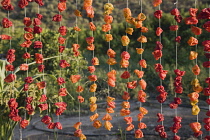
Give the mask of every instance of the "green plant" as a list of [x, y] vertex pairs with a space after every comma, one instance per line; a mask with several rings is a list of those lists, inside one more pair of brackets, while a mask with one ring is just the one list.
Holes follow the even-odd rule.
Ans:
[[[76, 86], [72, 84], [71, 86], [67, 85], [66, 86], [69, 95], [63, 100], [61, 96], [58, 95], [58, 90], [62, 87], [66, 87], [61, 85], [56, 92], [57, 81], [56, 81], [58, 76], [66, 77], [70, 77], [70, 75], [78, 73], [82, 69], [86, 68], [86, 64], [88, 63], [84, 60], [82, 55], [77, 56], [79, 57], [74, 57], [72, 51], [71, 46], [67, 46], [65, 51], [61, 54], [57, 53], [51, 53], [54, 52], [58, 52], [58, 48], [57, 41], [58, 35], [55, 31], [45, 30], [42, 34], [43, 45], [44, 47], [42, 51], [44, 55], [44, 63], [46, 70], [42, 73], [38, 73], [36, 61], [35, 63], [32, 59], [28, 60], [28, 65], [30, 68], [27, 75], [31, 76], [34, 82], [30, 84], [29, 89], [27, 92], [23, 90], [24, 83], [23, 80], [26, 76], [26, 72], [20, 71], [19, 64], [24, 63], [23, 59], [17, 59], [13, 64], [17, 68], [12, 72], [7, 72], [5, 69], [7, 62], [6, 60], [0, 60], [0, 73], [1, 71], [0, 80], [0, 122], [1, 130], [0, 139], [11, 139], [12, 134], [14, 127], [18, 124], [18, 121], [12, 121], [9, 117], [11, 111], [8, 105], [8, 101], [13, 98], [15, 99], [18, 104], [17, 110], [19, 111], [18, 115], [23, 119], [30, 120], [31, 115], [39, 111], [41, 116], [54, 113], [57, 108], [54, 104], [57, 102], [61, 102], [65, 100], [70, 106], [76, 96], [70, 91]], [[37, 107], [40, 103], [39, 100], [43, 93], [47, 94], [47, 101], [49, 108], [47, 111], [42, 111]], [[27, 115], [26, 103], [25, 101], [26, 97], [30, 97], [34, 100], [30, 103], [34, 109], [33, 113]], [[65, 70], [61, 70], [58, 64], [61, 59], [67, 60], [71, 65], [71, 67]], [[15, 81], [10, 83], [5, 83], [4, 80], [7, 75], [12, 73], [16, 75], [17, 77]], [[36, 83], [41, 81], [45, 81], [47, 84], [47, 88], [40, 90], [37, 87]], [[12, 44], [20, 44], [22, 41], [21, 36], [17, 36], [13, 39]], [[16, 58], [21, 58], [23, 51], [24, 53], [24, 48], [20, 48], [19, 47], [20, 51], [16, 51]], [[31, 55], [41, 51], [36, 49], [28, 49], [28, 51]], [[72, 37], [74, 33], [69, 32], [67, 40]], [[6, 40], [3, 45], [8, 46]], [[3, 50], [3, 52], [7, 52], [6, 47]], [[38, 36], [35, 36], [35, 40], [37, 40]], [[17, 45], [13, 48], [16, 49]]]

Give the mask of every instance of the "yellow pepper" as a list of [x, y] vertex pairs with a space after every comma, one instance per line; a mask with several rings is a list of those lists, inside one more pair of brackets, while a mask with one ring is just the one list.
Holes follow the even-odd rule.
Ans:
[[195, 105], [199, 102], [198, 98], [197, 100], [191, 101], [190, 102], [190, 103], [193, 107]]
[[97, 98], [95, 97], [90, 97], [89, 100], [91, 104], [97, 103], [96, 102]]
[[196, 87], [200, 85], [199, 80], [198, 79], [194, 79], [191, 81], [191, 85]]
[[200, 107], [199, 109], [198, 105], [194, 105], [192, 108], [192, 115], [198, 115], [200, 111]]

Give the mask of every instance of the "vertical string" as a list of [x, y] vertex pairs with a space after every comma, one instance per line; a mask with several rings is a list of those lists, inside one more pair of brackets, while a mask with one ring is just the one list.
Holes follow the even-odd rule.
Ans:
[[[178, 43], [176, 41], [176, 66], [175, 64], [177, 70], [178, 66]], [[177, 10], [178, 8], [178, 0], [176, 0], [176, 3], [175, 3]], [[176, 30], [176, 38], [178, 35], [178, 30]], [[178, 24], [175, 20], [175, 24], [178, 25]], [[175, 92], [175, 96], [176, 98], [176, 94]]]
[[[42, 81], [46, 82], [45, 81], [45, 67], [42, 71]], [[43, 89], [43, 93], [42, 94], [46, 95], [47, 94], [46, 89], [46, 85]], [[39, 15], [40, 13], [40, 7], [38, 3], [37, 7], [37, 11]], [[42, 36], [41, 34], [43, 33], [40, 33], [39, 36], [39, 40], [41, 43], [42, 39], [41, 40]], [[43, 49], [41, 46], [40, 52], [41, 50], [41, 55], [43, 55]], [[46, 115], [48, 115], [49, 110], [49, 106], [46, 111], [47, 112]], [[44, 61], [42, 61], [41, 65], [44, 65]], [[40, 24], [39, 26], [41, 26]], [[43, 47], [45, 47], [44, 45]]]
[[[93, 59], [95, 56], [95, 49], [93, 49], [92, 56]], [[94, 31], [92, 29], [91, 34], [93, 38], [94, 36]], [[96, 91], [94, 91], [93, 95], [94, 93], [94, 98], [96, 95]], [[93, 23], [93, 18], [91, 18], [91, 22]], [[96, 107], [95, 113], [97, 113], [97, 109], [98, 110]], [[95, 85], [95, 80], [94, 83]]]
[[195, 0], [195, 9], [197, 5], [197, 0]]
[[[161, 114], [163, 114], [163, 107], [162, 102], [160, 108]], [[162, 43], [162, 37], [161, 36], [163, 35], [160, 35], [159, 38], [160, 43]], [[159, 18], [159, 26], [161, 29], [161, 18]], [[162, 79], [160, 79], [160, 84], [162, 87]], [[160, 64], [162, 64], [162, 59], [160, 57]], [[158, 7], [160, 11], [161, 9], [160, 4]], [[161, 122], [163, 126], [163, 121], [161, 121]]]
[[[62, 75], [62, 70], [60, 66], [59, 69], [60, 67], [59, 72], [59, 77], [63, 76]], [[60, 61], [62, 58], [60, 57], [62, 57], [60, 52], [59, 51], [59, 55]], [[61, 20], [59, 23], [59, 27], [61, 27]], [[60, 10], [59, 12], [59, 16], [61, 14]], [[61, 89], [61, 84], [60, 87]], [[60, 34], [59, 35], [60, 37]]]
[[[126, 8], [128, 8], [128, 0], [126, 2]], [[128, 25], [127, 21], [126, 24], [126, 30], [128, 26]], [[126, 47], [126, 52], [128, 49], [128, 44]], [[126, 35], [127, 37], [127, 33], [126, 31]], [[128, 68], [127, 69], [128, 71]]]
[[127, 0], [126, 5], [127, 9], [128, 7], [128, 0]]
[[[78, 119], [80, 123], [81, 120], [81, 104], [79, 100], [79, 105], [78, 109], [79, 113], [78, 114]], [[78, 31], [76, 31], [76, 44], [78, 44], [79, 43], [78, 38]], [[76, 21], [75, 25], [76, 23], [76, 28], [78, 23], [78, 18], [76, 15], [75, 23]], [[76, 9], [78, 9], [78, 1], [76, 0]], [[78, 71], [80, 74], [80, 68], [78, 65]], [[77, 59], [79, 65], [80, 61], [78, 58], [78, 61]], [[80, 93], [79, 91], [79, 95], [80, 97]], [[81, 130], [81, 126], [80, 124], [80, 128]], [[80, 82], [80, 81], [79, 80], [79, 82]]]
[[[78, 45], [78, 30], [76, 33], [76, 41]], [[75, 25], [76, 23], [76, 28], [78, 24], [78, 19], [76, 15], [75, 23], [76, 21]], [[76, 9], [78, 9], [78, 0], [76, 0]]]
[[[14, 91], [13, 88], [14, 90], [15, 80], [11, 83], [11, 87], [12, 91], [11, 93], [12, 97], [14, 95]], [[9, 43], [9, 49], [12, 49], [12, 44], [11, 46], [12, 40], [10, 38]], [[11, 36], [13, 35], [11, 35], [10, 26], [8, 29], [8, 35]], [[10, 20], [10, 12], [9, 9], [7, 15], [8, 13], [8, 20]], [[13, 74], [14, 74], [13, 70], [12, 73]]]
[[[126, 8], [128, 8], [128, 0], [126, 0]], [[126, 52], [128, 52], [128, 44], [126, 47]], [[127, 21], [126, 24], [126, 30], [128, 26], [128, 25]], [[130, 80], [130, 78], [128, 78], [127, 81], [128, 83]], [[126, 70], [128, 71], [129, 70], [127, 66]], [[127, 90], [128, 93], [128, 87], [126, 88]], [[126, 31], [126, 35], [127, 37], [127, 33]], [[130, 110], [129, 107], [128, 110]], [[130, 113], [129, 116], [130, 118]], [[128, 100], [127, 101], [128, 103]]]
[[[110, 86], [108, 84], [108, 96], [110, 96]], [[111, 49], [111, 44], [109, 40], [108, 45], [109, 49]], [[109, 73], [111, 70], [111, 69], [110, 65], [108, 65]], [[109, 3], [111, 2], [108, 0], [108, 4]], [[110, 29], [108, 33], [110, 34]], [[110, 59], [110, 56], [109, 57]]]
[[[108, 96], [110, 96], [110, 88], [109, 84], [107, 84], [108, 86]], [[108, 44], [108, 48], [111, 49], [111, 44], [109, 40]], [[110, 65], [108, 65], [108, 66], [108, 70], [110, 73], [111, 69]], [[108, 4], [109, 3], [111, 2], [108, 0]], [[110, 30], [108, 32], [110, 35]], [[110, 60], [110, 55], [109, 58]]]
[[[141, 14], [143, 10], [142, 7], [142, 0], [139, 1], [140, 6]], [[143, 54], [141, 52], [140, 57], [141, 61], [143, 58]], [[139, 106], [141, 109], [142, 105], [142, 104], [139, 100]], [[143, 49], [143, 43], [141, 41], [141, 49]], [[140, 66], [141, 72], [143, 70], [142, 66], [141, 68]], [[141, 123], [142, 119], [141, 118], [139, 122]], [[141, 35], [142, 37], [142, 33], [141, 31]], [[141, 78], [142, 80], [142, 77]]]
[[[209, 68], [208, 71], [209, 69], [208, 73], [209, 73], [208, 77], [210, 77], [210, 66]], [[210, 112], [210, 105], [208, 105], [208, 108]], [[210, 135], [210, 131], [208, 131], [208, 135]], [[208, 98], [210, 99], [210, 95]], [[210, 59], [209, 60], [210, 62]], [[210, 118], [210, 117], [209, 116], [209, 118]]]
[[[196, 44], [195, 46], [195, 50], [197, 53], [198, 49], [198, 44]], [[198, 58], [196, 57], [195, 61], [195, 65], [198, 65]], [[199, 122], [199, 114], [196, 115], [197, 122]], [[197, 0], [195, 0], [195, 9], [197, 6]], [[198, 75], [196, 75], [195, 77], [197, 80], [198, 76]], [[202, 133], [200, 137], [202, 140]], [[195, 35], [195, 38], [197, 38], [197, 35]], [[199, 104], [200, 103], [197, 103], [197, 107]], [[197, 28], [197, 23], [196, 26]]]
[[[10, 11], [8, 9], [8, 20], [10, 20]], [[11, 50], [11, 38], [9, 41], [9, 47]], [[10, 32], [10, 26], [8, 29], [8, 35], [12, 34]]]
[[[139, 0], [139, 1], [141, 12], [141, 14], [143, 10], [142, 7], [142, 0]], [[141, 50], [143, 47], [143, 43], [141, 41]], [[143, 57], [142, 59], [142, 53], [140, 56], [142, 61]], [[140, 67], [141, 69], [142, 72], [142, 67]], [[142, 37], [142, 33], [141, 31], [141, 35]], [[142, 79], [142, 78], [141, 77], [141, 79]]]
[[[27, 11], [26, 7], [24, 7], [24, 12], [26, 18], [27, 15]], [[29, 73], [28, 69], [26, 72], [28, 78]], [[26, 47], [25, 50], [26, 54], [28, 51], [28, 49]], [[26, 64], [28, 64], [28, 59], [26, 59]], [[26, 92], [28, 97], [28, 90]], [[25, 34], [25, 31], [24, 32]]]
[[[196, 56], [195, 62], [196, 66], [198, 64], [198, 60]], [[195, 49], [196, 53], [197, 52], [198, 44], [196, 44]], [[197, 0], [195, 0], [195, 9], [197, 6]], [[197, 35], [195, 35], [195, 38], [197, 38]], [[196, 74], [196, 78], [197, 80], [197, 76]], [[197, 28], [197, 23], [196, 26]]]
[[[24, 12], [26, 18], [27, 15], [27, 11], [26, 7], [24, 7]], [[26, 75], [27, 78], [29, 76], [29, 72], [27, 68]], [[24, 60], [26, 61], [26, 64], [28, 64], [28, 59]], [[28, 96], [28, 89], [26, 92], [27, 98]], [[25, 50], [26, 54], [28, 51], [26, 47]], [[25, 111], [25, 115], [26, 117], [26, 113]], [[25, 31], [24, 32], [25, 34]]]
[[[177, 70], [178, 67], [178, 44], [179, 43], [175, 42], [176, 46], [176, 63], [175, 66]], [[176, 0], [176, 4], [175, 2], [176, 6], [176, 9], [178, 9], [178, 0]], [[177, 118], [177, 108], [175, 108], [175, 115]], [[176, 30], [176, 38], [178, 35], [178, 30]], [[177, 97], [177, 93], [175, 91], [175, 97]], [[178, 24], [175, 20], [175, 25], [179, 25]], [[176, 136], [176, 133], [175, 134]]]
[[[195, 63], [197, 66], [198, 64], [197, 61], [198, 63], [198, 58], [196, 56]], [[197, 52], [198, 45], [196, 43], [195, 50]], [[195, 9], [197, 6], [197, 0], [195, 0]], [[197, 113], [196, 119], [197, 117], [197, 123], [199, 119], [198, 114]], [[196, 80], [198, 78], [197, 74], [196, 76]], [[197, 35], [195, 35], [195, 38], [197, 38]], [[196, 26], [197, 28], [197, 23]], [[197, 104], [198, 106], [198, 103]]]
[[[20, 136], [20, 140], [22, 140], [22, 132], [23, 134], [22, 130], [21, 125], [19, 129]], [[27, 14], [26, 7], [24, 7], [24, 16], [25, 18]], [[29, 73], [28, 68], [26, 72], [26, 77], [28, 77]], [[26, 119], [26, 109], [24, 112], [24, 119]], [[28, 89], [26, 92], [26, 97], [28, 97]], [[26, 61], [26, 64], [28, 64], [28, 59], [24, 60]], [[25, 50], [26, 54], [28, 51], [26, 47]], [[24, 32], [25, 34], [25, 31]]]
[[[175, 69], [178, 69], [178, 42], [175, 41], [175, 56], [176, 54], [175, 59], [176, 59], [175, 62], [176, 60], [175, 65]], [[176, 5], [176, 9], [178, 9], [178, 0], [176, 0], [176, 3], [173, 3]], [[176, 118], [178, 113], [177, 112], [177, 108], [175, 108], [175, 116]], [[175, 33], [175, 37], [179, 36], [178, 35], [178, 30], [176, 30]], [[174, 95], [175, 99], [177, 97], [177, 93], [175, 91]], [[175, 24], [177, 27], [178, 24], [175, 20]], [[174, 133], [175, 137], [177, 134], [178, 133]]]
[[[22, 129], [20, 125], [19, 128], [19, 139], [22, 140]], [[11, 84], [12, 90], [12, 96], [14, 93], [14, 86], [15, 82], [14, 80]], [[12, 44], [11, 46], [12, 41], [10, 38], [9, 43], [9, 49], [12, 49]], [[8, 36], [13, 36], [11, 34], [11, 30], [9, 26], [8, 31]], [[7, 17], [10, 22], [10, 12], [8, 9]], [[13, 74], [14, 74], [13, 70], [12, 73]]]
[[38, 3], [38, 15], [40, 12], [40, 8]]
[[20, 134], [19, 139], [22, 140], [22, 129], [20, 125], [19, 127], [19, 136]]
[[[93, 29], [91, 32], [92, 38], [94, 35], [93, 31], [94, 33]], [[93, 55], [92, 53], [94, 59], [95, 55], [95, 51], [93, 49]], [[91, 22], [93, 23], [93, 18], [91, 18]], [[94, 93], [95, 93], [95, 92], [94, 91]]]
[[[61, 68], [58, 64], [59, 68], [59, 77], [63, 77], [62, 76]], [[57, 122], [61, 121], [60, 120], [59, 115], [57, 115]], [[61, 52], [59, 52], [59, 60], [61, 60]], [[59, 27], [61, 27], [61, 21], [59, 21]], [[61, 15], [61, 12], [59, 10], [58, 14]], [[61, 85], [59, 85], [60, 90], [61, 89]], [[58, 0], [58, 4], [59, 4], [59, 0]], [[59, 36], [60, 38], [60, 33]], [[60, 102], [60, 97], [59, 100]], [[58, 44], [59, 46], [59, 43]]]
[[[160, 35], [159, 38], [160, 43], [162, 43], [162, 35]], [[161, 18], [159, 18], [159, 26], [161, 29]], [[159, 6], [159, 10], [161, 10], [160, 4]], [[161, 60], [160, 59], [160, 61], [161, 61]]]
[[[10, 38], [9, 43], [9, 49], [12, 49], [12, 44], [11, 46], [12, 40]], [[12, 90], [13, 88], [14, 90], [15, 81], [15, 79], [11, 84]], [[8, 31], [8, 35], [11, 36], [12, 36], [11, 31], [9, 26]], [[7, 15], [8, 13], [8, 20], [10, 20], [10, 12], [9, 9]], [[13, 96], [14, 92], [14, 91], [13, 89], [11, 95], [12, 94]], [[14, 74], [13, 70], [12, 73], [13, 74]]]
[[[45, 79], [45, 75], [44, 74], [45, 72], [43, 68], [42, 74], [44, 75], [42, 77], [44, 82]], [[38, 9], [38, 14], [40, 14], [40, 7], [38, 3], [37, 11]], [[41, 38], [42, 36], [40, 32], [39, 36], [39, 40], [41, 43]], [[46, 88], [44, 86], [43, 93], [46, 94]], [[41, 53], [43, 56], [43, 49], [41, 47]], [[44, 65], [44, 61], [40, 64]], [[44, 46], [43, 45], [43, 47], [44, 47]]]
[[[160, 35], [159, 38], [160, 43], [162, 43], [162, 37], [161, 36], [163, 35]], [[159, 26], [161, 29], [161, 18], [159, 18]], [[162, 64], [162, 58], [160, 56], [160, 64]], [[160, 84], [162, 87], [162, 79], [160, 79]], [[161, 10], [160, 4], [158, 7], [159, 7], [159, 10]], [[161, 104], [161, 112], [162, 110], [162, 102]], [[163, 125], [163, 120], [162, 123]], [[161, 113], [162, 115], [162, 112]]]

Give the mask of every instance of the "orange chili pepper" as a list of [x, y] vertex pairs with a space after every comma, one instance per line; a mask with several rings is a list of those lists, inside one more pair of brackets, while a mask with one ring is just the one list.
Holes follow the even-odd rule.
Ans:
[[112, 122], [106, 121], [105, 121], [104, 125], [106, 129], [110, 131], [113, 126], [111, 123]]
[[139, 82], [140, 88], [141, 86], [141, 89], [145, 90], [147, 86], [147, 84], [145, 80], [143, 79], [142, 78]]
[[194, 51], [190, 51], [190, 54], [189, 59], [192, 60], [197, 58], [198, 54], [198, 53]]
[[103, 120], [108, 121], [112, 120], [112, 116], [111, 115], [107, 113], [107, 115], [106, 113], [102, 119]]
[[147, 42], [147, 40], [146, 36], [141, 35], [137, 40], [138, 42], [145, 43]]
[[139, 54], [143, 54], [144, 50], [143, 48], [136, 48], [137, 53]]
[[74, 13], [76, 16], [81, 17], [82, 17], [81, 12], [79, 10], [75, 10]]
[[199, 75], [200, 73], [200, 69], [198, 65], [194, 65], [196, 66], [192, 67], [192, 71], [194, 75]]
[[107, 61], [108, 66], [109, 65], [113, 65], [117, 64], [117, 61], [113, 58], [109, 58]]
[[122, 35], [121, 41], [123, 46], [127, 46], [130, 42], [130, 40], [128, 36], [124, 35], [123, 37]]
[[135, 68], [134, 73], [139, 77], [137, 78], [142, 78], [144, 74], [144, 71], [140, 71], [136, 69]]
[[131, 11], [129, 8], [124, 8], [123, 10], [124, 16], [126, 19], [132, 16]]
[[126, 28], [126, 31], [125, 32], [131, 35], [132, 35], [133, 31], [134, 31], [133, 28]]
[[196, 38], [192, 37], [190, 37], [190, 38], [187, 43], [188, 43], [189, 46], [194, 46], [198, 44], [198, 40]]
[[123, 108], [130, 108], [130, 103], [126, 101], [123, 101], [121, 105]]
[[138, 128], [140, 129], [144, 129], [148, 127], [147, 126], [146, 124], [141, 122], [141, 123], [138, 124]]
[[105, 40], [108, 42], [112, 40], [113, 40], [112, 34], [106, 34], [105, 36]]
[[93, 112], [97, 109], [97, 104], [90, 104], [90, 111]]
[[199, 132], [201, 128], [201, 124], [198, 122], [192, 122], [194, 123], [190, 123], [190, 127], [194, 133], [195, 133]]
[[109, 113], [114, 113], [115, 112], [113, 108], [109, 107], [110, 108], [106, 108], [106, 112]]
[[145, 14], [141, 13], [138, 15], [138, 20], [143, 21], [147, 19], [145, 18], [147, 18]]
[[125, 116], [130, 114], [130, 110], [127, 110], [123, 108], [122, 110], [121, 108], [120, 114], [121, 116]]
[[142, 107], [141, 108], [140, 106], [139, 111], [144, 115], [148, 114], [148, 110], [146, 108]]
[[101, 127], [102, 125], [102, 124], [99, 120], [95, 120], [93, 123], [93, 127], [95, 127], [97, 129]]
[[132, 131], [130, 130], [134, 129], [134, 125], [133, 124], [129, 124], [126, 128], [126, 131]]
[[95, 115], [90, 116], [90, 121], [94, 121], [95, 120], [99, 117], [98, 113], [93, 114]]
[[148, 32], [148, 28], [144, 27], [141, 27], [141, 32], [146, 33]]
[[79, 129], [80, 125], [82, 125], [82, 123], [80, 122], [76, 122], [78, 123], [75, 123], [73, 127], [77, 130]]

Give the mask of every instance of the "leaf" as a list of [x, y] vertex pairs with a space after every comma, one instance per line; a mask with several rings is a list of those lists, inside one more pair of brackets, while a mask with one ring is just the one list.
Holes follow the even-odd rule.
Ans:
[[[42, 60], [45, 60], [43, 61], [48, 60], [60, 57], [60, 55], [56, 56], [50, 57], [49, 58], [45, 58]], [[17, 67], [14, 72], [15, 75], [19, 70], [20, 72], [20, 68], [18, 67]], [[28, 63], [29, 66], [35, 64], [36, 64], [35, 60], [34, 62]], [[66, 55], [61, 55], [64, 56]]]
[[56, 75], [49, 74], [45, 74], [48, 76], [54, 79], [51, 79], [55, 81], [58, 79], [54, 76]]
[[73, 100], [75, 100], [73, 96], [67, 91], [69, 90], [66, 90], [68, 94], [72, 99]]
[[5, 68], [6, 64], [6, 60], [0, 60], [0, 93], [4, 88], [4, 82], [6, 70]]

